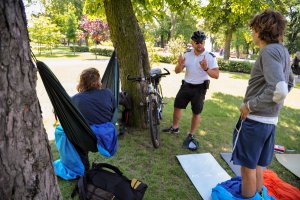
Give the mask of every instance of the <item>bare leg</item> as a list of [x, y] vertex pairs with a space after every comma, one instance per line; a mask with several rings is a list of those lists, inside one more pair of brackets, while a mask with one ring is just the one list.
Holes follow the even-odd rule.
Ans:
[[252, 169], [242, 166], [241, 167], [242, 185], [242, 194], [243, 198], [249, 198], [254, 196], [255, 195], [257, 186], [256, 185], [256, 169]]
[[191, 127], [190, 132], [191, 134], [195, 134], [196, 129], [197, 129], [199, 124], [201, 120], [201, 118], [200, 114], [193, 114], [191, 122]]
[[262, 191], [263, 181], [263, 168], [261, 166], [257, 166], [256, 169], [256, 183], [257, 191], [260, 192]]
[[175, 128], [175, 129], [179, 127], [179, 122], [182, 116], [182, 112], [181, 109], [177, 108], [174, 108], [173, 117], [173, 128]]

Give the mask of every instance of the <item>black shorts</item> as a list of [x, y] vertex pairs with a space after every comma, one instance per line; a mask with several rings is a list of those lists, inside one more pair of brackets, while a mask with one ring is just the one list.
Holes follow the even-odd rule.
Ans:
[[195, 85], [187, 83], [183, 81], [183, 84], [182, 84], [180, 89], [176, 96], [174, 104], [175, 109], [176, 108], [182, 109], [186, 109], [186, 108], [189, 102], [191, 102], [192, 110], [193, 114], [199, 114], [202, 112], [205, 98], [206, 92], [207, 90], [205, 84], [201, 84]]

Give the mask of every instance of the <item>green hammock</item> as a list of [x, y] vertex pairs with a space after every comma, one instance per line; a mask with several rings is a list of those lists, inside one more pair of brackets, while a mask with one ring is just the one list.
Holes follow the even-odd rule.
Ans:
[[[72, 144], [84, 151], [97, 152], [97, 140], [91, 129], [89, 125], [83, 116], [77, 108], [73, 104], [70, 97], [62, 86], [60, 82], [46, 64], [40, 61], [37, 61], [34, 57], [40, 75], [45, 88], [47, 92], [56, 114], [63, 128], [66, 135]], [[118, 103], [119, 85], [119, 70], [116, 57], [116, 53], [114, 52], [108, 64], [105, 72], [102, 78], [102, 87], [109, 88], [111, 89], [116, 99], [117, 104]], [[116, 122], [118, 109], [115, 110], [113, 121]]]

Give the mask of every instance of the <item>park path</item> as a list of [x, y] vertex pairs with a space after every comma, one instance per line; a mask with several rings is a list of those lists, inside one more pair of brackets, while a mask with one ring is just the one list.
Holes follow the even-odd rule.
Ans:
[[[102, 76], [108, 63], [108, 60], [96, 60], [92, 59], [88, 60], [74, 59], [50, 59], [41, 59], [51, 69], [67, 92], [71, 96], [77, 92], [76, 88], [81, 71], [86, 68], [91, 67], [97, 68]], [[211, 80], [210, 88], [207, 93], [206, 99], [211, 99], [213, 93], [220, 92], [231, 95], [238, 96], [244, 96], [247, 85], [247, 80], [233, 78], [230, 73], [222, 72], [221, 71], [219, 79], [215, 80]], [[53, 125], [54, 121], [53, 108], [39, 76], [37, 84], [37, 94], [41, 105], [44, 125], [50, 141], [54, 139], [54, 129]], [[175, 74], [174, 69], [175, 66], [170, 64], [161, 64], [156, 67], [168, 69], [171, 73], [171, 75], [161, 79], [161, 83], [164, 97], [175, 97], [180, 87], [181, 82], [185, 73]], [[300, 89], [293, 89], [286, 98], [284, 105], [295, 109], [300, 109]]]

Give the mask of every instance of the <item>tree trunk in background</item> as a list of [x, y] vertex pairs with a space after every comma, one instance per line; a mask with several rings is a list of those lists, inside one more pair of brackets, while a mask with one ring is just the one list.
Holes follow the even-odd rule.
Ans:
[[104, 0], [104, 5], [107, 19], [110, 30], [111, 39], [116, 50], [120, 69], [120, 75], [122, 87], [132, 98], [133, 102], [133, 110], [130, 117], [130, 125], [137, 127], [141, 127], [145, 125], [146, 109], [146, 98], [147, 86], [143, 81], [140, 85], [138, 82], [132, 82], [127, 80], [127, 75], [136, 76], [143, 76], [149, 74], [150, 67], [147, 49], [144, 38], [136, 19], [131, 2], [130, 0], [124, 0], [121, 2], [118, 0]]
[[17, 200], [21, 199], [52, 200], [62, 199], [54, 171], [49, 142], [42, 121], [41, 111], [36, 92], [37, 70], [31, 60], [31, 56], [24, 6], [22, 0], [2, 0], [0, 3], [0, 128], [0, 198], [7, 200], [12, 199]]
[[240, 52], [238, 44], [236, 47], [236, 58], [240, 58]]
[[230, 44], [232, 39], [232, 35], [233, 31], [231, 29], [229, 30], [228, 30], [225, 32], [226, 36], [225, 34], [226, 39], [225, 41], [224, 56], [224, 60], [229, 60], [230, 54]]
[[161, 48], [165, 48], [164, 40], [164, 36], [162, 32], [160, 37], [161, 41], [160, 44], [161, 42]]

